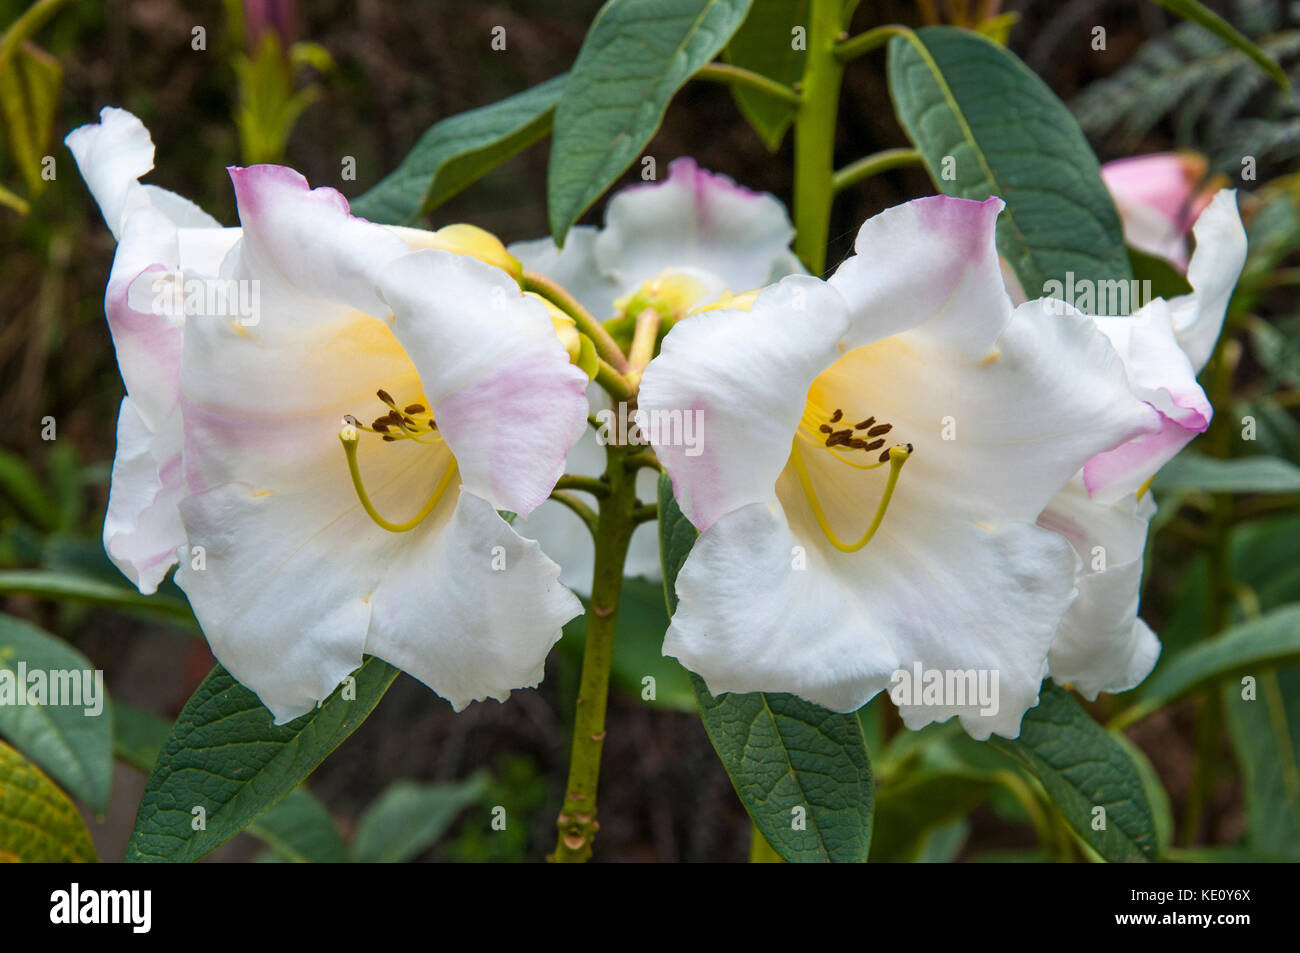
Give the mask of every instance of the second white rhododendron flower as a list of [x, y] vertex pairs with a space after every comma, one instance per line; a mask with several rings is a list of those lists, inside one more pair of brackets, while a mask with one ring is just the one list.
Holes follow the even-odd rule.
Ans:
[[1132, 392], [1120, 356], [1088, 316], [1044, 299], [1012, 307], [1000, 271], [993, 230], [1002, 202], [932, 197], [887, 210], [862, 226], [853, 255], [827, 284], [795, 275], [760, 293], [749, 310], [726, 308], [700, 313], [676, 325], [644, 376], [640, 406], [652, 412], [702, 410], [708, 437], [702, 455], [690, 456], [652, 429], [651, 435], [685, 514], [702, 532], [676, 581], [679, 605], [663, 649], [705, 678], [711, 692], [786, 691], [840, 712], [855, 710], [907, 671], [996, 673], [994, 704], [917, 696], [900, 703], [901, 716], [912, 729], [956, 714], [972, 736], [1017, 735], [1023, 713], [1035, 704], [1059, 624], [1075, 598], [1077, 556], [1065, 537], [1036, 525], [1040, 513], [1092, 456], [1160, 428], [1160, 413]]
[[[160, 228], [158, 215], [128, 218], [109, 290], [109, 312], [131, 401], [148, 395], [142, 450], [124, 442], [113, 475], [113, 498], [130, 501], [123, 539], [147, 539], [155, 555], [140, 567], [155, 585], [179, 549], [178, 577], [218, 659], [284, 722], [310, 710], [371, 654], [419, 678], [456, 707], [537, 683], [563, 623], [581, 612], [580, 602], [558, 583], [559, 567], [500, 518], [498, 509], [528, 514], [547, 498], [586, 420], [585, 374], [570, 364], [546, 306], [521, 293], [513, 274], [468, 254], [451, 253], [438, 234], [381, 227], [350, 216], [346, 199], [333, 189], [311, 189], [299, 174], [276, 165], [231, 170], [243, 230], [225, 236], [225, 251], [201, 260], [205, 274], [257, 292], [254, 320], [233, 311], [163, 316], [149, 309], [158, 273], [188, 265], [184, 232], [176, 258], [176, 227]], [[152, 144], [134, 116], [116, 111], [73, 135], [79, 162], [111, 225], [140, 193], [136, 179], [151, 166]], [[468, 251], [510, 265], [500, 244], [479, 233], [464, 236]], [[137, 235], [138, 228], [162, 246], [157, 253]]]
[[[661, 182], [630, 186], [613, 195], [607, 206], [604, 227], [577, 226], [570, 230], [562, 251], [549, 238], [511, 244], [508, 250], [527, 268], [563, 285], [599, 320], [624, 312], [633, 320], [639, 307], [658, 307], [668, 323], [728, 292], [739, 293], [802, 270], [789, 247], [795, 231], [783, 205], [774, 196], [740, 187], [728, 177], [703, 170], [687, 157], [672, 161], [668, 177]], [[563, 582], [584, 592], [590, 587], [594, 553], [592, 539], [560, 505], [552, 502], [520, 525], [521, 532], [537, 539], [563, 567]], [[645, 524], [634, 532], [625, 568], [627, 575], [660, 579], [658, 541], [654, 524]], [[589, 431], [570, 452], [568, 471], [598, 477], [605, 468], [605, 456], [596, 431]], [[655, 498], [655, 472], [648, 468], [638, 478], [638, 494], [644, 499]], [[594, 384], [589, 390], [594, 414], [609, 409], [609, 398]]]

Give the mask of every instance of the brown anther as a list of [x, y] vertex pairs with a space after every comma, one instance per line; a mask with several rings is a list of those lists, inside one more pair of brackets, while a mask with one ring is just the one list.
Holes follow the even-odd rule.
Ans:
[[822, 424], [819, 428], [820, 432], [827, 434], [833, 433], [833, 428], [826, 424]]
[[864, 445], [862, 449], [865, 451], [872, 451], [884, 445], [885, 441], [882, 437]]
[[892, 424], [885, 423], [870, 428], [867, 433], [870, 438], [888, 433], [892, 428]]
[[385, 435], [381, 438], [386, 442], [395, 442], [396, 438], [389, 435]]
[[389, 431], [389, 426], [387, 422], [387, 418], [379, 418], [372, 422], [371, 428], [379, 432], [384, 433]]
[[832, 447], [847, 443], [852, 436], [852, 430], [848, 429], [835, 431], [825, 440], [825, 446]]
[[376, 392], [379, 399], [391, 407], [395, 407], [395, 403], [392, 397], [388, 393], [388, 392], [381, 388]]
[[867, 442], [866, 440], [859, 438], [854, 438], [847, 441], [846, 445], [854, 449], [865, 449]]
[[890, 450], [886, 450], [880, 454], [879, 458], [879, 462], [884, 463], [889, 461], [890, 454]]
[[872, 416], [854, 425], [854, 429], [859, 430], [865, 429], [871, 426], [875, 423], [876, 418]]
[[407, 405], [404, 412], [407, 414], [415, 414], [422, 413], [426, 410], [423, 405], [418, 403]]
[[830, 423], [836, 423], [840, 421], [843, 417], [843, 413], [841, 409], [836, 409], [833, 413], [830, 419]]

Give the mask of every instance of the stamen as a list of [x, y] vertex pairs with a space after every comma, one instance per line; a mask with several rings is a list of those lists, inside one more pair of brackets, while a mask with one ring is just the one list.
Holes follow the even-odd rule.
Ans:
[[851, 553], [858, 551], [867, 545], [873, 537], [881, 524], [890, 502], [903, 465], [912, 453], [912, 445], [891, 447], [882, 457], [882, 462], [887, 458], [890, 465], [890, 472], [880, 501], [871, 523], [862, 537], [854, 543], [844, 543], [832, 530], [817, 496], [797, 442], [792, 442], [791, 458], [797, 477], [814, 514], [815, 519], [830, 543], [842, 552]]
[[888, 433], [892, 428], [892, 424], [884, 423], [870, 428], [867, 433], [868, 436], [873, 437]]
[[[393, 523], [379, 514], [372, 503], [364, 487], [357, 460], [358, 438], [353, 424], [348, 421], [340, 432], [340, 439], [347, 457], [350, 475], [359, 500], [364, 510], [377, 525], [390, 532], [399, 533], [413, 529], [428, 517], [442, 497], [458, 470], [454, 456], [429, 499], [413, 518], [403, 523]], [[395, 438], [385, 435], [383, 440], [392, 442]]]
[[843, 418], [843, 413], [841, 409], [835, 409], [830, 419], [831, 424], [837, 423]]

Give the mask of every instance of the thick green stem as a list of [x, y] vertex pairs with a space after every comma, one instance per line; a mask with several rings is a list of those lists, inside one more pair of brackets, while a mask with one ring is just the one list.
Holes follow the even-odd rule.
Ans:
[[835, 51], [837, 57], [842, 63], [871, 51], [883, 45], [896, 36], [909, 37], [913, 32], [906, 26], [888, 24], [876, 27], [856, 36], [837, 44]]
[[606, 732], [605, 723], [614, 637], [625, 559], [635, 524], [637, 502], [635, 490], [636, 468], [629, 465], [630, 448], [607, 445], [608, 494], [601, 502], [595, 534], [595, 563], [591, 598], [587, 618], [587, 633], [575, 715], [570, 769], [563, 804], [557, 820], [558, 836], [555, 850], [549, 859], [555, 862], [584, 862], [591, 856], [592, 843], [599, 827], [597, 820], [597, 791], [601, 755]]
[[824, 272], [833, 192], [833, 155], [837, 110], [843, 67], [834, 47], [841, 32], [842, 0], [811, 0], [805, 69], [800, 90], [803, 100], [795, 120], [794, 147], [794, 211], [796, 231], [795, 252], [811, 274], [819, 276]]

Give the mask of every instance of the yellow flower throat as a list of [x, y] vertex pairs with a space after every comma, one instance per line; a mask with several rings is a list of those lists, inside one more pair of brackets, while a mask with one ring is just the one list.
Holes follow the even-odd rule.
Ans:
[[433, 511], [458, 471], [456, 460], [452, 455], [450, 462], [426, 503], [411, 519], [401, 523], [390, 522], [378, 512], [365, 489], [357, 458], [359, 437], [358, 431], [379, 435], [385, 443], [411, 439], [419, 444], [436, 445], [444, 442], [431, 412], [422, 403], [413, 403], [400, 408], [386, 390], [378, 389], [377, 396], [390, 408], [386, 414], [377, 418], [368, 426], [363, 425], [352, 415], [346, 415], [339, 437], [345, 452], [353, 485], [363, 509], [377, 525], [390, 532], [399, 533], [414, 529]]

